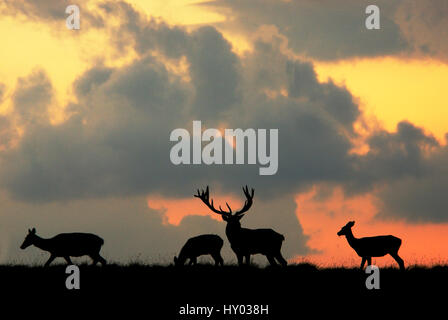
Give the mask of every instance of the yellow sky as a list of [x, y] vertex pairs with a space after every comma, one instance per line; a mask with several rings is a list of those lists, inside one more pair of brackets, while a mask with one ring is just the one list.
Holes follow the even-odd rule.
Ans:
[[[388, 130], [394, 130], [397, 123], [402, 120], [408, 120], [431, 131], [442, 141], [447, 128], [448, 109], [444, 93], [448, 91], [448, 66], [432, 61], [408, 60], [396, 58], [377, 58], [333, 63], [315, 62], [316, 70], [321, 81], [331, 77], [338, 83], [343, 83], [360, 100], [368, 115], [374, 115]], [[98, 31], [80, 30], [82, 37], [67, 30], [56, 32], [49, 27], [32, 22], [26, 23], [6, 17], [0, 17], [0, 36], [4, 45], [0, 53], [1, 66], [0, 71], [1, 82], [6, 83], [10, 94], [18, 77], [27, 76], [34, 68], [43, 68], [49, 76], [55, 88], [57, 105], [64, 105], [70, 97], [71, 84], [94, 60], [108, 54], [105, 35]], [[226, 18], [205, 7], [194, 5], [199, 0], [174, 0], [154, 1], [134, 0], [133, 3], [148, 14], [161, 17], [171, 24], [192, 25], [222, 21]], [[248, 46], [242, 35], [224, 35], [231, 36], [233, 45], [245, 48], [235, 48], [235, 52], [240, 52]], [[2, 108], [8, 108], [8, 99]]]
[[367, 114], [376, 116], [388, 130], [394, 131], [397, 123], [403, 120], [407, 120], [430, 131], [443, 142], [444, 134], [448, 132], [448, 104], [445, 95], [448, 90], [448, 65], [436, 61], [402, 60], [391, 58], [379, 58], [335, 63], [315, 63], [316, 71], [321, 81], [327, 80], [330, 76], [335, 82], [345, 84], [355, 97], [359, 98]]
[[141, 9], [149, 15], [157, 17], [161, 17], [170, 24], [175, 24], [188, 25], [201, 24], [224, 21], [225, 17], [207, 8], [208, 7], [197, 5], [207, 1], [201, 0], [167, 0], [159, 1], [137, 0], [131, 0], [128, 2], [132, 3], [137, 7]]

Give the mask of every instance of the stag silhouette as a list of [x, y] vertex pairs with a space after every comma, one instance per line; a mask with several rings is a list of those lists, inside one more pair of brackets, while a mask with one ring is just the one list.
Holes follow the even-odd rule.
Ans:
[[188, 239], [184, 246], [182, 248], [180, 252], [178, 257], [174, 257], [174, 263], [176, 266], [180, 266], [184, 265], [187, 259], [189, 259], [189, 265], [196, 264], [198, 256], [210, 254], [214, 260], [216, 265], [223, 265], [223, 260], [220, 253], [221, 249], [223, 245], [223, 239], [217, 235], [209, 234], [204, 234], [206, 235], [201, 235]]
[[222, 219], [227, 222], [226, 231], [226, 235], [231, 245], [231, 247], [237, 257], [239, 265], [243, 265], [243, 258], [245, 258], [246, 264], [250, 264], [250, 255], [257, 254], [262, 254], [266, 256], [271, 265], [277, 265], [276, 259], [282, 266], [287, 266], [287, 262], [283, 257], [281, 253], [281, 247], [285, 237], [271, 229], [252, 229], [242, 228], [240, 221], [253, 204], [254, 190], [249, 191], [247, 185], [243, 190], [246, 200], [243, 208], [233, 214], [230, 206], [226, 203], [228, 211], [223, 210], [222, 208], [216, 209], [213, 204], [213, 200], [209, 200], [209, 187], [207, 186], [206, 190], [197, 191], [196, 197], [202, 200], [210, 210], [217, 214], [221, 215]]
[[106, 265], [106, 260], [100, 256], [99, 251], [104, 243], [103, 239], [93, 234], [85, 233], [65, 233], [56, 235], [52, 238], [46, 239], [40, 237], [36, 234], [36, 230], [34, 227], [31, 231], [30, 228], [26, 237], [23, 243], [20, 247], [21, 249], [25, 249], [31, 245], [33, 245], [42, 250], [50, 252], [50, 256], [48, 260], [44, 265], [47, 266], [57, 257], [62, 257], [66, 260], [68, 264], [72, 264], [70, 257], [77, 257], [86, 255], [90, 256], [93, 261], [93, 264], [97, 264], [99, 261], [102, 265]]
[[399, 257], [398, 252], [402, 242], [401, 239], [391, 235], [369, 237], [359, 238], [355, 238], [351, 229], [355, 223], [354, 221], [350, 221], [344, 226], [341, 229], [337, 234], [339, 236], [345, 235], [349, 244], [362, 259], [360, 270], [362, 270], [367, 260], [369, 266], [371, 263], [371, 257], [381, 257], [388, 254], [392, 256], [398, 264], [401, 270], [405, 269], [404, 261]]

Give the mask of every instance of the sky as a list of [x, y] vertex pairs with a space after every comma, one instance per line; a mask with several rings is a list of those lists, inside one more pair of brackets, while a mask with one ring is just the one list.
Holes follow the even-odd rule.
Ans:
[[[270, 227], [286, 236], [282, 251], [290, 262], [308, 261], [325, 266], [360, 264], [360, 258], [336, 232], [349, 221], [356, 220], [353, 230], [356, 237], [393, 233], [404, 241], [400, 253], [406, 264], [444, 264], [448, 255], [448, 197], [447, 103], [444, 95], [448, 90], [448, 3], [444, 0], [375, 1], [380, 10], [381, 30], [367, 30], [364, 25], [368, 1], [252, 0], [79, 1], [81, 29], [67, 30], [65, 7], [74, 3], [58, 0], [0, 0], [0, 226], [0, 262], [35, 263], [46, 260], [46, 254], [35, 248], [18, 250], [28, 228], [36, 227], [38, 234], [46, 238], [62, 232], [80, 231], [96, 233], [105, 239], [104, 256], [109, 260], [124, 263], [135, 260], [153, 263], [170, 263], [188, 237], [211, 232], [225, 237], [225, 224], [192, 195], [209, 184], [215, 202], [240, 207], [244, 201], [241, 187], [247, 184], [255, 189], [254, 205], [242, 221], [246, 228]], [[174, 128], [192, 129], [192, 120], [201, 120], [204, 128], [279, 128], [279, 171], [273, 176], [258, 176], [258, 165], [220, 166], [175, 166], [169, 161], [170, 133]], [[236, 262], [227, 241], [223, 249], [226, 262]], [[380, 266], [394, 263], [387, 257], [373, 260]]]

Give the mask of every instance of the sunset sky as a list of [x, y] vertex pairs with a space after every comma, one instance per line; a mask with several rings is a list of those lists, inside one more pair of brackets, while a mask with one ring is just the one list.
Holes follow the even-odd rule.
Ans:
[[[31, 262], [45, 259], [38, 249], [18, 250], [27, 229], [35, 226], [38, 234], [46, 238], [60, 232], [81, 231], [97, 233], [105, 239], [105, 258], [124, 262], [134, 259], [168, 264], [187, 238], [202, 233], [218, 233], [224, 238], [225, 224], [192, 195], [196, 189], [210, 185], [212, 197], [235, 208], [243, 204], [242, 185], [255, 187], [255, 203], [242, 222], [246, 228], [271, 227], [285, 236], [284, 252], [289, 261], [309, 261], [323, 265], [359, 265], [360, 259], [337, 232], [348, 220], [355, 220], [354, 236], [393, 234], [403, 239], [401, 254], [406, 264], [445, 263], [448, 256], [448, 144], [448, 135], [448, 2], [444, 0], [375, 1], [381, 12], [381, 30], [365, 29], [365, 8], [372, 1], [346, 0], [237, 0], [194, 1], [188, 0], [65, 1], [0, 0], [0, 252], [0, 262]], [[192, 129], [192, 120], [201, 120], [205, 128], [279, 128], [279, 170], [275, 176], [258, 176], [258, 166], [173, 166], [169, 160], [169, 133], [176, 128]], [[81, 30], [67, 30], [65, 8], [72, 3], [80, 6]], [[373, 259], [379, 266], [394, 263], [388, 258]], [[236, 260], [226, 243], [226, 261]]]

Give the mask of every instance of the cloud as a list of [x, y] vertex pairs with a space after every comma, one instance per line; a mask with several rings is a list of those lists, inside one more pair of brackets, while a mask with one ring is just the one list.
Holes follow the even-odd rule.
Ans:
[[46, 74], [43, 70], [35, 70], [27, 77], [18, 78], [17, 84], [12, 97], [15, 114], [18, 115], [21, 121], [27, 124], [44, 123], [48, 120], [48, 108], [51, 102], [54, 93], [51, 82]]
[[244, 32], [249, 36], [262, 26], [267, 25], [273, 25], [287, 38], [290, 48], [297, 52], [319, 60], [334, 60], [361, 57], [369, 57], [382, 56], [401, 53], [407, 50], [408, 46], [407, 40], [402, 35], [399, 27], [393, 18], [399, 1], [376, 1], [375, 4], [380, 7], [381, 17], [381, 29], [373, 31], [365, 29], [366, 8], [372, 2], [351, 0], [337, 1], [326, 0], [320, 1], [295, 1], [255, 0], [247, 1], [219, 0], [208, 2], [204, 4], [215, 8], [221, 13], [229, 17], [220, 27], [225, 28], [237, 33]]
[[2, 83], [0, 83], [0, 106], [3, 102], [6, 90], [6, 85]]
[[[183, 30], [184, 47], [177, 49], [183, 54], [177, 59], [187, 59], [189, 82], [167, 68], [165, 63], [166, 41], [154, 42], [151, 50], [141, 53], [131, 64], [115, 68], [98, 65], [88, 70], [75, 81], [74, 90], [78, 102], [68, 105], [71, 116], [65, 123], [55, 126], [45, 123], [27, 128], [18, 147], [11, 150], [3, 162], [5, 169], [0, 173], [4, 185], [15, 198], [25, 201], [48, 201], [124, 195], [142, 195], [153, 192], [178, 196], [188, 195], [205, 181], [216, 183], [231, 192], [242, 185], [250, 184], [260, 190], [261, 194], [274, 196], [310, 186], [317, 181], [339, 181], [350, 175], [350, 136], [354, 136], [353, 124], [361, 113], [349, 91], [330, 82], [318, 83], [312, 64], [285, 56], [278, 41], [258, 39], [256, 50], [250, 55], [239, 57], [233, 53], [230, 43], [214, 27], [202, 27], [190, 32]], [[190, 128], [194, 119], [202, 120], [204, 127], [215, 127], [224, 124], [229, 128], [279, 128], [281, 148], [279, 173], [271, 177], [260, 177], [256, 166], [201, 166], [197, 167], [173, 166], [169, 160], [169, 133], [176, 128]], [[17, 106], [14, 111], [22, 117], [30, 117], [29, 110], [36, 110], [36, 118], [44, 113], [43, 107], [50, 99], [51, 86], [43, 74], [39, 72], [20, 81], [15, 93]], [[140, 22], [131, 27], [125, 23], [122, 27], [131, 45], [138, 49], [142, 40], [139, 30], [145, 30], [146, 36], [157, 35], [165, 25], [157, 26], [153, 20], [140, 18], [134, 21], [130, 17], [141, 17], [133, 8], [119, 3], [118, 8], [126, 8], [124, 21]], [[172, 32], [176, 38], [181, 29], [169, 28], [164, 31], [168, 39]], [[29, 100], [34, 102], [32, 109]]]
[[432, 0], [423, 2], [415, 0], [407, 0], [402, 2], [397, 11], [396, 16], [396, 20], [405, 38], [412, 44], [413, 50], [422, 56], [428, 56], [437, 58], [443, 61], [448, 61], [448, 3], [443, 0]]
[[418, 57], [424, 56], [446, 61], [448, 20], [448, 4], [443, 0], [420, 1], [416, 0], [384, 1], [374, 1], [380, 9], [381, 30], [369, 30], [365, 29], [366, 8], [372, 2], [367, 0], [361, 1], [353, 0], [333, 1], [329, 0], [315, 1], [296, 1], [254, 0], [248, 1], [218, 0], [200, 4], [212, 7], [229, 18], [224, 23], [220, 23], [218, 27], [237, 33], [245, 33], [249, 38], [261, 27], [267, 25], [275, 26], [288, 40], [290, 48], [296, 52], [318, 60], [331, 61], [333, 60], [394, 55]]
[[0, 116], [0, 151], [4, 150], [9, 147], [13, 139], [16, 138], [16, 133], [8, 116]]
[[[382, 141], [390, 146], [382, 149], [372, 161], [372, 174], [378, 174], [382, 176], [386, 176], [387, 182], [377, 194], [381, 202], [381, 213], [380, 218], [400, 218], [414, 223], [423, 222], [434, 222], [438, 223], [448, 221], [448, 215], [446, 210], [448, 203], [446, 192], [448, 185], [448, 150], [446, 145], [442, 146], [438, 144], [432, 136], [424, 134], [421, 129], [416, 128], [409, 124], [403, 124], [396, 134], [391, 134]], [[381, 167], [386, 168], [381, 174], [374, 169]], [[397, 143], [401, 144], [395, 147], [393, 152], [390, 147]]]
[[369, 151], [365, 155], [358, 157], [355, 161], [355, 169], [352, 189], [361, 190], [368, 186], [369, 188], [376, 183], [384, 184], [402, 179], [408, 177], [417, 177], [426, 175], [428, 172], [428, 163], [435, 152], [439, 151], [441, 147], [436, 139], [431, 135], [424, 132], [422, 128], [419, 128], [408, 122], [404, 121], [397, 124], [397, 131], [393, 133], [382, 130], [377, 131], [370, 136], [366, 141], [369, 147]]
[[[381, 30], [369, 30], [365, 29], [366, 7], [372, 3], [366, 0], [345, 0], [336, 2], [329, 0], [313, 1], [309, 0], [301, 1], [253, 0], [246, 1], [216, 0], [195, 4], [199, 6], [207, 6], [227, 17], [226, 21], [214, 24], [218, 29], [243, 34], [250, 40], [261, 29], [267, 26], [273, 26], [287, 38], [290, 48], [297, 53], [319, 60], [328, 61], [344, 59], [398, 55], [398, 56], [429, 57], [445, 61], [448, 43], [446, 35], [448, 7], [445, 0], [432, 0], [428, 1], [408, 0], [393, 1], [381, 0], [374, 2], [380, 8]], [[175, 58], [184, 53], [188, 41], [185, 32], [179, 26], [170, 26], [159, 19], [152, 18], [148, 24], [146, 15], [135, 7], [132, 1], [109, 1], [99, 2], [91, 0], [85, 0], [77, 3], [81, 10], [82, 28], [99, 28], [111, 31], [111, 40], [122, 52], [133, 40], [138, 52], [145, 52], [160, 43], [165, 49], [164, 55]], [[65, 28], [65, 8], [72, 3], [66, 0], [62, 1], [48, 0], [37, 2], [28, 0], [4, 1], [0, 5], [0, 11], [3, 15], [18, 16], [27, 21], [42, 23], [59, 24], [59, 28]], [[120, 19], [120, 27], [111, 28], [107, 20], [108, 16]], [[128, 37], [132, 32], [135, 37]]]

